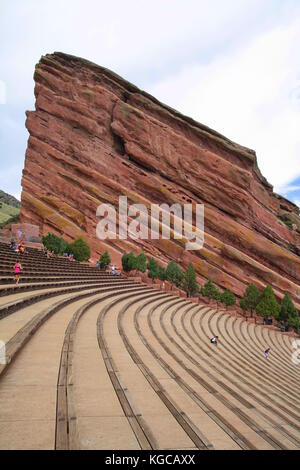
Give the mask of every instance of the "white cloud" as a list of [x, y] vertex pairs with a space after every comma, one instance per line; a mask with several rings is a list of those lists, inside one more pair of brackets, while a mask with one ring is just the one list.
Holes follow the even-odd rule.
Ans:
[[6, 102], [6, 86], [4, 82], [5, 81], [0, 80], [0, 104], [5, 104]]
[[282, 191], [289, 193], [290, 192], [300, 191], [300, 185], [287, 185], [289, 186], [284, 186], [282, 189]]
[[239, 143], [257, 151], [259, 167], [278, 192], [300, 174], [300, 56], [298, 51], [300, 42], [300, 16], [284, 27], [274, 29], [259, 36], [249, 45], [233, 56], [220, 56], [206, 66], [194, 65], [183, 68], [180, 74], [173, 76], [153, 86], [150, 92], [158, 98], [186, 114], [220, 132]]
[[[40, 2], [33, 0], [14, 0], [3, 5], [0, 17], [0, 78], [5, 81], [7, 89], [7, 106], [1, 106], [7, 116], [9, 107], [14, 110], [13, 121], [6, 121], [3, 129], [11, 145], [3, 149], [1, 142], [0, 157], [6, 159], [6, 166], [17, 164], [16, 160], [12, 161], [12, 155], [19, 155], [21, 169], [26, 148], [27, 133], [24, 126], [25, 119], [24, 110], [34, 108], [34, 68], [41, 55], [57, 50], [83, 57], [110, 68], [163, 101], [242, 144], [256, 149], [261, 170], [278, 191], [296, 178], [300, 170], [299, 159], [300, 149], [299, 136], [299, 68], [300, 58], [297, 48], [299, 42], [299, 0], [209, 0], [153, 0], [149, 2], [138, 0], [116, 0], [112, 2], [101, 0], [44, 0]], [[16, 136], [16, 123], [24, 128], [23, 140]], [[20, 180], [21, 170], [11, 178]], [[22, 152], [16, 145], [22, 141]], [[11, 192], [17, 191], [18, 187], [13, 186]]]
[[[278, 14], [284, 20], [289, 9], [283, 7], [279, 0], [212, 0], [208, 2], [204, 0], [153, 0], [149, 2], [138, 0], [116, 0], [112, 2], [101, 0], [44, 0], [40, 2], [33, 0], [15, 0], [4, 7], [0, 19], [0, 43], [6, 45], [1, 51], [2, 68], [0, 78], [7, 81], [10, 101], [27, 104], [33, 101], [33, 68], [43, 54], [60, 51], [84, 57], [109, 68], [140, 85], [152, 83], [153, 75], [162, 77], [171, 69], [177, 71], [181, 64], [205, 62], [220, 49], [233, 48], [252, 37], [269, 22], [278, 21]], [[293, 0], [285, 0], [287, 5], [294, 4]]]

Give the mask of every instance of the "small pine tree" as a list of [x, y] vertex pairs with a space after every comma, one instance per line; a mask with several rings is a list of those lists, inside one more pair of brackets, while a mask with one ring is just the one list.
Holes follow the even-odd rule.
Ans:
[[236, 303], [236, 298], [233, 292], [230, 291], [226, 289], [221, 295], [221, 299], [220, 297], [221, 302], [225, 304], [226, 306], [226, 307], [235, 305]]
[[190, 262], [188, 267], [184, 275], [183, 287], [184, 289], [187, 293], [189, 297], [195, 294], [199, 291], [199, 287], [197, 282], [196, 273], [192, 263]]
[[253, 309], [254, 311], [259, 302], [261, 297], [261, 294], [257, 287], [253, 284], [250, 284], [247, 288], [245, 292], [244, 300], [245, 302], [246, 310], [250, 309], [251, 313], [251, 317], [253, 314]]
[[219, 291], [212, 281], [209, 279], [202, 287], [200, 291], [200, 292], [203, 297], [207, 297], [219, 301], [221, 295]]
[[183, 273], [176, 262], [172, 261], [171, 260], [168, 264], [166, 271], [166, 276], [167, 280], [171, 282], [172, 287], [174, 283], [177, 287], [179, 287], [183, 279]]
[[287, 322], [289, 327], [294, 328], [298, 331], [299, 331], [300, 323], [299, 318], [299, 314], [297, 310], [295, 310], [294, 314], [288, 317], [288, 322]]
[[269, 317], [274, 316], [272, 317], [277, 318], [280, 310], [280, 307], [276, 300], [274, 292], [271, 286], [267, 285], [262, 294], [260, 301], [257, 306], [256, 308], [256, 312], [260, 315], [266, 318]]
[[284, 298], [281, 303], [280, 310], [278, 317], [278, 320], [288, 324], [288, 326], [292, 327], [299, 328], [299, 316], [297, 311], [291, 298], [289, 293], [287, 292], [286, 291]]
[[107, 251], [105, 251], [101, 256], [99, 260], [99, 267], [102, 269], [106, 269], [107, 267], [111, 262], [110, 256], [109, 255]]
[[158, 271], [157, 276], [159, 280], [164, 281], [166, 280], [166, 273], [165, 269], [161, 266], [158, 266]]
[[122, 260], [122, 265], [123, 271], [128, 272], [132, 271], [132, 270], [136, 269], [136, 259], [133, 253], [131, 252], [129, 253], [125, 253], [122, 257], [121, 262]]
[[153, 282], [158, 276], [158, 265], [157, 261], [153, 258], [151, 258], [148, 263], [147, 265], [148, 273], [148, 277], [152, 279]]
[[136, 258], [136, 270], [139, 272], [145, 272], [147, 268], [147, 261], [146, 256], [144, 252], [141, 252]]
[[78, 239], [73, 242], [70, 246], [71, 250], [74, 254], [74, 258], [78, 261], [88, 261], [90, 258], [90, 248], [86, 242], [80, 237]]
[[245, 300], [244, 298], [240, 300], [240, 306], [242, 309], [244, 314], [246, 314], [247, 309], [247, 305]]

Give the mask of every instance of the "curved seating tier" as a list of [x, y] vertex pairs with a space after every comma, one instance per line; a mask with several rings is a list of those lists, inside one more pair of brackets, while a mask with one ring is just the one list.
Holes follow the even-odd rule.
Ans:
[[[0, 339], [6, 343], [6, 363], [0, 365], [0, 422], [0, 449], [195, 449], [203, 450], [224, 449], [239, 450], [266, 449], [270, 450], [300, 449], [300, 421], [299, 366], [292, 362], [292, 338], [265, 327], [248, 323], [223, 311], [219, 311], [127, 279], [121, 276], [112, 276], [89, 266], [64, 259], [46, 258], [42, 253], [32, 249], [20, 259], [24, 268], [20, 285], [15, 287], [11, 273], [16, 257], [7, 245], [0, 244]], [[219, 335], [219, 345], [211, 345], [210, 337]], [[264, 356], [264, 350], [269, 346], [271, 350], [268, 360]]]

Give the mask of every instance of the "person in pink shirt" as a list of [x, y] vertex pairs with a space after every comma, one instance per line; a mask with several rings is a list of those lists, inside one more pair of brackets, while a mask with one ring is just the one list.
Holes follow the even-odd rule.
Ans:
[[16, 284], [17, 285], [18, 285], [20, 278], [20, 274], [22, 269], [23, 269], [21, 264], [19, 260], [18, 259], [14, 267], [14, 273]]

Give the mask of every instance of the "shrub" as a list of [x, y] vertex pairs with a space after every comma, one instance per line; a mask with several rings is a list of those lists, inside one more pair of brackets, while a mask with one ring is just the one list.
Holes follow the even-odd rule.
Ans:
[[230, 291], [226, 289], [221, 295], [220, 298], [221, 302], [225, 304], [227, 306], [232, 306], [236, 304], [236, 298], [233, 292]]
[[136, 258], [136, 265], [135, 267], [138, 272], [145, 272], [147, 268], [147, 261], [146, 256], [144, 252], [141, 252]]
[[62, 239], [61, 240], [59, 252], [59, 255], [64, 255], [62, 254], [67, 253], [69, 255], [72, 251], [72, 249], [71, 244], [70, 244], [66, 241]]
[[129, 272], [135, 269], [136, 267], [136, 259], [133, 253], [131, 252], [129, 253], [125, 253], [122, 257], [122, 265], [123, 271], [128, 272]]
[[274, 316], [274, 318], [277, 318], [279, 314], [280, 308], [280, 307], [276, 300], [274, 292], [271, 286], [267, 285], [262, 294], [260, 301], [257, 306], [256, 308], [256, 312], [260, 315], [265, 317], [269, 317]]
[[74, 241], [70, 246], [70, 248], [74, 255], [74, 258], [78, 261], [88, 261], [90, 258], [90, 248], [86, 242], [80, 237]]
[[295, 315], [288, 318], [288, 322], [287, 322], [290, 327], [295, 328], [298, 332], [299, 328], [299, 315], [297, 311], [296, 311]]
[[217, 288], [211, 280], [209, 279], [202, 287], [200, 291], [201, 295], [204, 297], [206, 297], [214, 299], [218, 301], [220, 300], [221, 294]]
[[101, 256], [99, 259], [99, 267], [102, 269], [106, 269], [109, 264], [110, 264], [111, 260], [109, 255], [107, 251], [105, 251]]
[[158, 271], [157, 276], [159, 280], [164, 281], [166, 280], [166, 271], [162, 266], [158, 266]]
[[79, 261], [88, 261], [90, 257], [90, 249], [88, 245], [81, 237], [76, 240], [71, 244], [62, 238], [52, 233], [48, 233], [47, 235], [42, 237], [42, 241], [44, 245], [49, 251], [53, 252], [57, 255], [62, 255], [66, 252], [69, 255], [72, 251], [75, 259]]
[[244, 298], [240, 300], [240, 306], [242, 309], [244, 313], [245, 314], [247, 310], [247, 305], [245, 300]]
[[49, 251], [53, 252], [58, 255], [59, 255], [63, 254], [69, 245], [66, 241], [56, 235], [52, 233], [48, 233], [48, 235], [42, 237], [42, 240], [44, 245]]
[[293, 230], [293, 222], [290, 220], [285, 216], [279, 215], [278, 218], [291, 230]]
[[278, 319], [280, 321], [287, 323], [289, 327], [299, 328], [299, 315], [290, 296], [290, 294], [286, 292], [284, 298], [281, 303]]
[[170, 261], [168, 264], [166, 271], [166, 276], [167, 280], [171, 282], [172, 286], [174, 284], [178, 287], [179, 287], [183, 279], [183, 273], [178, 265], [178, 264], [173, 261]]
[[250, 309], [251, 313], [251, 317], [254, 311], [260, 300], [261, 296], [261, 294], [257, 287], [253, 284], [250, 284], [246, 289], [244, 298], [246, 310]]
[[153, 280], [157, 278], [158, 277], [158, 273], [159, 267], [157, 261], [153, 258], [151, 258], [148, 263], [147, 265], [148, 273], [148, 277], [152, 279]]
[[285, 222], [284, 220], [285, 225], [291, 230], [293, 230], [293, 224], [290, 220], [286, 220]]
[[197, 282], [196, 273], [192, 263], [190, 262], [188, 267], [184, 275], [183, 287], [184, 289], [188, 294], [188, 296], [191, 296], [195, 294], [199, 291], [199, 287]]

